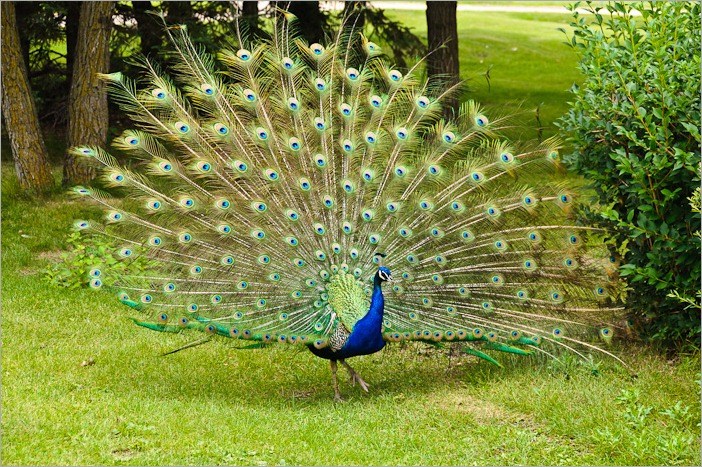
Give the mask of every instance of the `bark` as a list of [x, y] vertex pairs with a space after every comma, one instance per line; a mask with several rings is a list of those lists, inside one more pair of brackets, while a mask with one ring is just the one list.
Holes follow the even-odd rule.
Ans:
[[39, 125], [35, 106], [30, 88], [26, 65], [24, 61], [16, 19], [14, 2], [2, 1], [1, 9], [2, 94], [2, 109], [6, 128], [10, 141], [17, 175], [20, 186], [24, 189], [32, 189], [40, 191], [50, 188], [54, 183], [47, 151]]
[[[108, 124], [108, 110], [105, 83], [98, 78], [98, 73], [107, 73], [109, 65], [109, 42], [112, 20], [113, 2], [85, 1], [81, 5], [80, 20], [69, 102], [69, 121], [67, 135], [67, 144], [69, 148], [76, 146], [105, 146]], [[86, 184], [95, 177], [95, 168], [91, 164], [87, 164], [68, 152], [64, 163], [63, 180], [65, 185]]]
[[78, 37], [78, 33], [80, 18], [80, 14], [82, 2], [69, 2], [67, 5], [66, 24], [65, 28], [66, 34], [66, 46], [67, 50], [66, 59], [66, 73], [67, 95], [70, 91], [70, 85], [75, 59], [75, 54]]
[[259, 22], [259, 12], [258, 1], [254, 1], [244, 0], [242, 7], [242, 17], [245, 22], [248, 26], [251, 37], [256, 37], [261, 35], [260, 27]]
[[31, 48], [31, 41], [29, 36], [30, 30], [29, 20], [31, 16], [37, 14], [41, 7], [39, 2], [23, 2], [15, 2], [15, 14], [17, 27], [18, 27], [23, 57], [25, 65], [29, 72], [30, 63], [29, 56], [29, 52]]
[[132, 1], [134, 16], [137, 22], [137, 28], [140, 39], [140, 44], [141, 52], [144, 56], [148, 56], [153, 52], [158, 52], [161, 46], [161, 38], [160, 33], [163, 26], [156, 16], [147, 13], [155, 9], [150, 1]]
[[297, 17], [297, 25], [303, 37], [310, 43], [321, 42], [324, 37], [323, 25], [324, 17], [320, 9], [320, 1], [292, 1], [290, 2], [279, 2], [279, 6], [283, 8], [287, 6], [289, 12], [293, 14]]
[[[460, 81], [456, 11], [457, 1], [427, 1], [426, 13], [428, 33], [428, 46], [430, 54], [427, 60], [427, 71], [429, 78], [435, 77], [443, 80], [447, 88]], [[444, 114], [448, 119], [457, 112], [459, 104], [458, 94], [453, 91], [444, 102]]]

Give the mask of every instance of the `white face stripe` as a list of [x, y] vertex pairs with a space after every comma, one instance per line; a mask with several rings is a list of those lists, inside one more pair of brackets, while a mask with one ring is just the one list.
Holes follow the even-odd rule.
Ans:
[[381, 270], [379, 270], [378, 273], [381, 279], [385, 281], [386, 281], [389, 279], [389, 275], [385, 272]]

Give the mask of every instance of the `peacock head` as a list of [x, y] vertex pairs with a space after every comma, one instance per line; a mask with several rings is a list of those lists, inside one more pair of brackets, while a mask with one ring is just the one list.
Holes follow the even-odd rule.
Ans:
[[375, 277], [376, 281], [380, 283], [388, 281], [393, 281], [390, 270], [387, 267], [381, 266], [378, 270]]

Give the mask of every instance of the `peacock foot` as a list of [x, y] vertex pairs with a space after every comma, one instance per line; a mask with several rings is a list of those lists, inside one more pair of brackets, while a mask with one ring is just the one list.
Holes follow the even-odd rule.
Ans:
[[346, 367], [349, 372], [350, 376], [350, 381], [355, 388], [357, 382], [361, 388], [366, 392], [368, 392], [369, 385], [367, 384], [355, 370], [342, 359], [339, 361]]
[[354, 387], [355, 386], [357, 382], [361, 388], [366, 392], [368, 392], [369, 385], [364, 381], [358, 373], [354, 372], [350, 377], [350, 381]]

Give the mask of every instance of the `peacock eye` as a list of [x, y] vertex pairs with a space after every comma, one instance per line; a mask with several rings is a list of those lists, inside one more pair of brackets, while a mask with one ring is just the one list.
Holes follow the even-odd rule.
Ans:
[[475, 122], [478, 127], [484, 127], [488, 125], [488, 118], [482, 115], [479, 115], [475, 117]]
[[320, 78], [316, 78], [314, 81], [315, 86], [318, 91], [324, 91], [326, 88], [326, 81]]
[[400, 81], [402, 78], [402, 73], [396, 70], [391, 70], [388, 75], [391, 81], [396, 82]]
[[244, 49], [239, 49], [241, 50], [237, 51], [237, 57], [243, 61], [247, 61], [251, 58], [251, 54], [248, 50]]
[[288, 57], [286, 57], [282, 59], [282, 61], [283, 67], [288, 70], [292, 70], [294, 66], [294, 64], [293, 60]]
[[318, 43], [314, 43], [309, 46], [312, 53], [317, 56], [322, 55], [324, 51], [324, 47]]
[[245, 89], [243, 92], [243, 94], [246, 100], [252, 102], [256, 100], [256, 94], [250, 89]]

